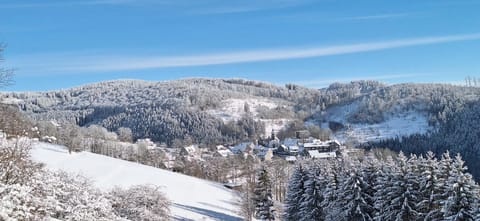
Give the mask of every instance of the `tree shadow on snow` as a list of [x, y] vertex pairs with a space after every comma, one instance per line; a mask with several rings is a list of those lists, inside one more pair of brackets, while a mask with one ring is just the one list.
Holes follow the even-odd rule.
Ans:
[[[241, 221], [243, 220], [239, 217], [233, 216], [223, 213], [206, 209], [190, 206], [188, 206], [184, 205], [175, 203], [174, 206], [180, 208], [196, 213], [206, 216], [208, 219], [222, 221]], [[174, 217], [175, 220], [180, 221], [185, 221], [192, 220], [186, 218], [180, 217]]]
[[[215, 205], [208, 203], [200, 202], [198, 203], [209, 207], [218, 209], [231, 212], [234, 213], [236, 212], [230, 209], [226, 209], [223, 207]], [[230, 202], [226, 201], [224, 201], [224, 203], [231, 204]]]

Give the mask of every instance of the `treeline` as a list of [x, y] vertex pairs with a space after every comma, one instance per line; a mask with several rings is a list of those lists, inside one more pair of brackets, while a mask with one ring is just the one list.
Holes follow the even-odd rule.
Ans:
[[[94, 124], [102, 125], [112, 131], [116, 130], [120, 127], [131, 127], [135, 139], [149, 137], [155, 141], [171, 143], [176, 139], [183, 139], [186, 133], [193, 134], [191, 138], [198, 143], [206, 143], [205, 139], [218, 139], [222, 137], [237, 142], [249, 137], [262, 135], [264, 131], [258, 123], [250, 123], [250, 119], [242, 119], [243, 123], [236, 122], [221, 124], [220, 120], [209, 115], [206, 110], [222, 107], [224, 101], [228, 99], [267, 98], [280, 105], [275, 109], [260, 109], [260, 118], [272, 118], [293, 117], [303, 121], [322, 109], [334, 104], [348, 102], [375, 89], [382, 84], [372, 81], [361, 81], [350, 84], [336, 84], [325, 90], [311, 89], [291, 84], [281, 87], [267, 83], [237, 79], [187, 79], [178, 81], [160, 82], [130, 81], [111, 81], [88, 85], [66, 90], [46, 92], [5, 93], [1, 96], [5, 99], [18, 99], [16, 103], [22, 111], [27, 112], [35, 121], [46, 120], [55, 120], [62, 124], [68, 122], [83, 126]], [[209, 136], [194, 135], [205, 133]], [[234, 124], [243, 124], [238, 126]]]
[[246, 122], [248, 128], [240, 129], [246, 125], [231, 127], [239, 122], [225, 123], [211, 115], [207, 111], [222, 107], [226, 99], [267, 99], [279, 105], [275, 108], [260, 107], [258, 117], [264, 119], [292, 118], [301, 121], [318, 118], [324, 110], [336, 105], [357, 104], [356, 109], [350, 115], [345, 117], [349, 123], [378, 123], [384, 121], [386, 114], [402, 110], [415, 110], [427, 113], [430, 117], [430, 124], [435, 125], [446, 120], [446, 116], [464, 108], [465, 104], [480, 97], [480, 88], [435, 84], [412, 84], [386, 85], [376, 81], [355, 81], [347, 84], [335, 83], [324, 89], [311, 89], [292, 84], [288, 84], [282, 87], [267, 83], [237, 79], [187, 79], [167, 82], [126, 81], [115, 81], [103, 82], [65, 90], [46, 92], [2, 93], [1, 97], [14, 103], [35, 120], [55, 120], [60, 123], [75, 123], [81, 126], [88, 126], [94, 124], [101, 125], [114, 132], [120, 127], [131, 127], [135, 139], [149, 137], [155, 141], [171, 143], [176, 139], [185, 139], [186, 133], [197, 143], [212, 143], [225, 138], [224, 142], [237, 142], [250, 137], [256, 137], [264, 133], [258, 123]]
[[393, 220], [403, 221], [420, 220], [480, 220], [479, 201], [480, 197], [479, 192], [480, 188], [466, 171], [463, 160], [458, 154], [453, 160], [448, 152], [444, 153], [440, 159], [436, 159], [433, 153], [429, 152], [424, 156], [412, 155], [408, 158], [402, 153], [395, 157], [387, 156], [377, 157], [371, 153], [359, 159], [349, 159], [329, 161], [316, 161], [298, 165], [291, 177], [286, 200], [284, 216], [285, 220]]
[[382, 87], [375, 90], [368, 94], [357, 99], [358, 108], [349, 116], [346, 116], [349, 123], [377, 123], [385, 121], [385, 113], [394, 113], [400, 111], [404, 111], [413, 110], [426, 113], [429, 117], [429, 125], [436, 125], [446, 121], [447, 116], [463, 109], [467, 104], [480, 98], [480, 88], [466, 87], [443, 84], [399, 84], [386, 87]]
[[98, 124], [114, 131], [121, 127], [126, 127], [132, 129], [134, 140], [147, 137], [158, 142], [163, 142], [170, 146], [177, 140], [191, 140], [195, 143], [210, 146], [221, 143], [229, 143], [233, 144], [247, 140], [252, 140], [257, 138], [264, 133], [265, 129], [264, 123], [253, 119], [252, 116], [246, 115], [237, 121], [225, 122], [210, 115], [204, 112], [198, 112], [190, 111], [188, 107], [165, 108], [157, 107], [135, 107], [116, 115], [112, 115], [98, 122]]
[[[182, 139], [178, 138], [168, 144], [171, 148], [152, 148], [154, 144], [149, 140], [138, 140], [134, 143], [134, 132], [129, 128], [123, 126], [112, 132], [99, 125], [91, 125], [87, 127], [81, 127], [74, 124], [57, 124], [51, 121], [32, 121], [27, 118], [14, 106], [0, 104], [0, 133], [12, 138], [21, 137], [29, 137], [42, 141], [66, 146], [70, 152], [88, 151], [94, 153], [164, 169], [170, 169], [184, 174], [218, 182], [234, 181], [243, 179], [248, 173], [250, 166], [257, 164], [259, 160], [252, 156], [246, 157], [242, 155], [220, 156], [215, 156], [216, 147], [211, 147], [207, 154], [193, 156], [180, 152], [181, 148], [195, 144], [192, 138], [187, 126], [183, 126], [184, 133]], [[256, 130], [264, 130], [263, 126], [250, 118], [246, 117], [239, 121], [222, 124], [221, 131], [225, 130], [229, 134], [234, 134], [239, 137], [218, 136], [216, 142], [221, 143], [233, 139], [251, 139]], [[202, 148], [209, 148], [209, 147], [202, 144]], [[256, 126], [250, 129], [249, 125]]]
[[361, 146], [368, 149], [377, 147], [388, 148], [397, 151], [402, 151], [406, 153], [422, 154], [432, 150], [438, 157], [447, 150], [453, 153], [459, 153], [464, 157], [466, 164], [470, 169], [469, 171], [476, 179], [480, 179], [480, 171], [476, 169], [480, 167], [480, 104], [474, 102], [464, 106], [464, 108], [448, 115], [447, 116], [445, 122], [441, 123], [437, 129], [427, 134], [416, 134], [408, 136], [395, 138], [377, 142], [370, 142]]

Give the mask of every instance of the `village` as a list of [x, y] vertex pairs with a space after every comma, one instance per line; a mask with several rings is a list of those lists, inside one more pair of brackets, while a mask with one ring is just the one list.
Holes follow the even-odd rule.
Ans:
[[180, 157], [189, 161], [196, 160], [201, 161], [205, 159], [218, 158], [226, 158], [234, 156], [268, 162], [274, 159], [282, 159], [289, 163], [294, 163], [299, 160], [304, 159], [333, 159], [341, 157], [342, 152], [347, 153], [358, 152], [354, 149], [349, 149], [337, 140], [332, 139], [322, 140], [316, 138], [303, 136], [301, 131], [296, 132], [296, 137], [288, 138], [280, 140], [276, 135], [273, 129], [271, 135], [264, 139], [252, 141], [242, 142], [238, 144], [230, 146], [226, 145], [217, 145], [214, 149], [208, 148], [203, 148], [196, 144], [189, 145], [179, 148], [169, 148], [164, 145], [157, 145], [149, 139], [139, 139], [137, 143], [145, 146], [151, 151], [156, 150], [162, 152], [165, 157], [164, 168], [175, 171], [175, 165]]

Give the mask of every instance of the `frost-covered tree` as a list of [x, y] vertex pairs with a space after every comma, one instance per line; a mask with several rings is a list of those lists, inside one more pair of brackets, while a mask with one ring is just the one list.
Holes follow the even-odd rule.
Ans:
[[419, 201], [418, 184], [417, 178], [414, 173], [414, 168], [411, 167], [416, 163], [415, 157], [413, 157], [409, 160], [403, 153], [400, 153], [397, 160], [398, 166], [380, 179], [377, 185], [376, 201], [377, 205], [377, 215], [375, 216], [375, 220], [394, 220], [403, 221], [414, 220], [418, 217], [418, 213], [416, 210], [416, 205]]
[[159, 189], [159, 187], [148, 185], [139, 185], [137, 186], [133, 186], [127, 189], [116, 188], [111, 191], [109, 195], [115, 214], [123, 218], [126, 218], [130, 220], [170, 220], [170, 208], [169, 210], [170, 203], [164, 195]]
[[325, 174], [322, 174], [321, 167], [316, 166], [306, 173], [307, 178], [304, 184], [304, 193], [301, 199], [299, 211], [298, 210], [300, 220], [304, 221], [325, 220], [325, 215], [323, 210], [320, 206], [324, 199], [323, 192], [325, 188], [327, 182], [325, 179]]
[[340, 187], [337, 205], [339, 206], [339, 211], [341, 211], [336, 219], [337, 220], [359, 220], [368, 221], [373, 220], [374, 212], [374, 208], [372, 204], [371, 204], [373, 196], [369, 195], [368, 191], [370, 188], [367, 182], [365, 182], [363, 178], [356, 169], [353, 169], [345, 178]]
[[[368, 155], [354, 159], [345, 156], [341, 161], [310, 161], [303, 164], [303, 173], [298, 173], [298, 167], [290, 180], [303, 180], [303, 196], [297, 200], [297, 204], [290, 204], [294, 198], [287, 197], [285, 215], [286, 220], [375, 220], [379, 221], [388, 220], [400, 221], [421, 220], [479, 220], [480, 216], [479, 205], [480, 194], [478, 184], [474, 182], [471, 175], [467, 173], [463, 161], [458, 154], [454, 161], [447, 152], [443, 154], [441, 159], [437, 160], [431, 151], [425, 157], [413, 155], [407, 157], [402, 153], [395, 155]], [[312, 189], [312, 177], [324, 184], [321, 188], [323, 193], [322, 202], [312, 200], [316, 194]], [[288, 196], [295, 196], [293, 190], [298, 187], [298, 182], [293, 182], [297, 185], [289, 185]], [[312, 176], [318, 168], [322, 168], [322, 176]], [[309, 214], [322, 211], [321, 215], [309, 216]]]
[[398, 170], [397, 166], [391, 157], [388, 157], [381, 165], [379, 169], [380, 175], [377, 177], [374, 196], [374, 205], [376, 212], [374, 219], [377, 221], [388, 220], [393, 220], [393, 217], [387, 217], [388, 213], [390, 209], [388, 208], [395, 195], [390, 194], [392, 193], [393, 184], [395, 181], [394, 177], [394, 173]]
[[328, 211], [326, 214], [326, 220], [334, 220], [341, 212], [339, 208], [338, 201], [339, 193], [344, 170], [341, 167], [340, 163], [336, 161], [331, 161], [329, 165], [326, 169], [327, 169], [327, 178], [326, 176], [327, 184], [324, 193], [324, 200], [320, 205], [324, 211]]
[[62, 171], [52, 172], [44, 171], [44, 172], [37, 174], [35, 180], [31, 185], [34, 189], [35, 195], [41, 198], [46, 204], [46, 212], [50, 217], [62, 220], [115, 220], [119, 218], [114, 214], [111, 203], [106, 197], [104, 193], [94, 187], [89, 180], [80, 175], [73, 175]]
[[120, 127], [118, 130], [118, 138], [120, 141], [127, 142], [132, 142], [133, 140], [133, 134], [131, 129], [126, 127]]
[[470, 221], [477, 220], [480, 214], [478, 206], [479, 198], [480, 196], [478, 187], [473, 180], [470, 174], [464, 172], [468, 169], [464, 166], [464, 162], [458, 154], [453, 162], [452, 168], [446, 183], [445, 190], [446, 190], [445, 194], [448, 198], [441, 204], [443, 205], [442, 210], [444, 220], [453, 221]]
[[275, 220], [275, 214], [274, 203], [272, 195], [272, 190], [270, 178], [268, 172], [264, 166], [258, 172], [254, 191], [254, 195], [255, 215], [257, 219], [264, 220]]
[[271, 160], [273, 161], [267, 162], [268, 167], [266, 168], [268, 169], [272, 179], [272, 192], [275, 200], [280, 202], [284, 202], [286, 196], [286, 192], [289, 180], [289, 175], [292, 171], [292, 166], [287, 162], [283, 159], [279, 158], [275, 158]]
[[0, 220], [43, 220], [47, 217], [44, 199], [35, 196], [31, 187], [18, 184], [7, 185], [0, 183]]
[[[432, 173], [432, 178], [436, 179], [431, 181], [433, 185], [428, 189], [431, 189], [431, 193], [429, 193], [428, 203], [430, 204], [430, 208], [428, 212], [424, 215], [426, 220], [438, 220], [443, 218], [443, 214], [442, 209], [444, 203], [448, 197], [446, 188], [447, 188], [446, 184], [452, 171], [452, 167], [453, 161], [451, 157], [449, 151], [443, 153], [439, 161], [432, 162], [433, 169], [424, 168], [424, 172], [428, 177], [428, 173]], [[421, 204], [425, 200], [422, 200], [419, 207], [420, 211], [422, 209]], [[433, 156], [427, 154], [427, 159]], [[423, 191], [422, 194], [426, 194]], [[422, 178], [425, 179], [426, 177]], [[431, 171], [432, 172], [426, 172]]]
[[293, 174], [291, 176], [288, 186], [287, 194], [285, 202], [284, 219], [288, 221], [293, 221], [300, 220], [301, 216], [300, 215], [301, 203], [306, 190], [305, 183], [307, 179], [307, 172], [302, 164], [299, 164], [294, 170]]
[[420, 215], [418, 211], [417, 205], [421, 200], [421, 194], [419, 191], [419, 182], [418, 178], [420, 174], [418, 167], [418, 158], [413, 154], [408, 160], [401, 151], [399, 156], [400, 172], [400, 187], [404, 188], [405, 193], [392, 202], [397, 202], [397, 200], [402, 203], [400, 210], [396, 217], [396, 220], [408, 221], [409, 220], [417, 219]]
[[0, 163], [0, 201], [0, 220], [42, 220], [50, 218], [65, 220], [117, 220], [118, 217], [113, 213], [110, 202], [104, 196], [102, 192], [94, 188], [86, 179], [68, 174], [63, 172], [50, 172], [43, 169], [38, 165], [31, 161], [28, 156], [29, 144], [28, 139], [24, 138], [19, 139], [3, 140], [0, 143], [1, 158]]
[[244, 220], [249, 221], [253, 219], [255, 211], [255, 205], [254, 196], [253, 192], [254, 192], [255, 183], [250, 180], [247, 179], [245, 183], [244, 183], [242, 187], [242, 191], [239, 194], [239, 199], [240, 209], [239, 213], [243, 216]]
[[433, 153], [434, 152], [429, 151], [424, 157], [419, 157], [419, 168], [421, 175], [419, 178], [419, 191], [421, 195], [421, 199], [417, 205], [417, 210], [422, 218], [426, 220], [437, 220], [441, 218], [440, 208], [441, 206], [441, 200], [444, 188], [443, 181], [439, 179], [440, 173], [438, 162]]
[[[377, 183], [377, 180], [380, 175], [381, 174], [379, 170], [380, 168], [380, 163], [379, 161], [372, 153], [368, 152], [365, 156], [360, 166], [360, 174], [362, 178], [365, 183], [365, 188], [363, 191], [369, 196], [371, 196], [367, 199], [368, 204], [373, 205], [374, 205], [374, 201], [375, 187]], [[371, 214], [374, 215], [374, 213]]]
[[34, 174], [38, 172], [40, 167], [38, 164], [33, 162], [30, 158], [31, 141], [26, 138], [17, 138], [8, 140], [4, 137], [0, 137], [0, 183], [9, 184], [24, 184], [31, 180]]
[[32, 125], [31, 121], [14, 105], [4, 104], [0, 103], [0, 131], [4, 132], [10, 137], [21, 136], [25, 136], [30, 134], [27, 133], [31, 131]]

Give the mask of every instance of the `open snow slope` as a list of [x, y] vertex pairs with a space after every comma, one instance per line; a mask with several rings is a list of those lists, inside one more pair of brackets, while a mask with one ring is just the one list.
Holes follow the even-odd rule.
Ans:
[[433, 129], [428, 124], [428, 120], [426, 116], [420, 113], [413, 111], [410, 111], [389, 116], [384, 122], [374, 124], [348, 124], [349, 129], [343, 130], [334, 134], [335, 139], [345, 142], [350, 139], [356, 140], [362, 143], [370, 141], [377, 141], [392, 138], [411, 135], [412, 134], [424, 134]]
[[[434, 128], [428, 125], [428, 118], [426, 114], [415, 110], [402, 110], [399, 108], [397, 110], [384, 113], [385, 121], [380, 123], [370, 124], [351, 123], [347, 122], [348, 116], [354, 113], [359, 107], [358, 101], [349, 104], [337, 106], [327, 109], [326, 114], [326, 121], [332, 121], [339, 122], [345, 125], [347, 128], [339, 131], [333, 134], [334, 139], [336, 139], [345, 142], [349, 140], [354, 140], [362, 143], [371, 141], [375, 141], [415, 134], [423, 134]], [[328, 123], [323, 123], [322, 128], [328, 128]]]
[[97, 187], [107, 190], [115, 186], [127, 187], [132, 185], [143, 184], [154, 184], [162, 187], [162, 190], [172, 202], [171, 212], [174, 220], [242, 220], [236, 213], [238, 210], [234, 192], [224, 187], [220, 184], [156, 168], [92, 153], [86, 152], [75, 153], [69, 154], [65, 147], [43, 143], [37, 143], [32, 150], [32, 157], [35, 161], [43, 163], [50, 169], [60, 169], [68, 172], [79, 173], [91, 179]]
[[286, 118], [280, 119], [262, 119], [258, 116], [259, 112], [258, 109], [261, 108], [273, 109], [281, 105], [291, 106], [293, 104], [280, 100], [276, 99], [272, 99], [258, 98], [253, 97], [249, 98], [238, 99], [234, 98], [224, 100], [222, 106], [216, 109], [212, 109], [207, 111], [209, 113], [214, 116], [219, 118], [226, 122], [234, 120], [235, 121], [240, 120], [245, 113], [245, 104], [247, 104], [251, 113], [255, 120], [259, 120], [265, 123], [265, 136], [270, 136], [273, 128], [274, 131], [278, 131], [286, 127], [293, 119]]

